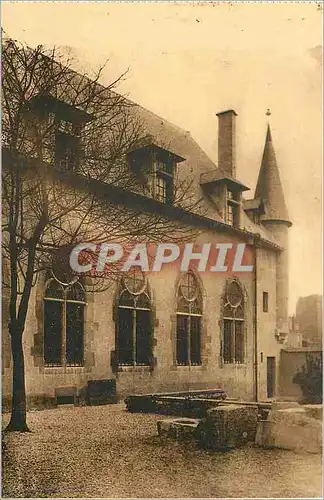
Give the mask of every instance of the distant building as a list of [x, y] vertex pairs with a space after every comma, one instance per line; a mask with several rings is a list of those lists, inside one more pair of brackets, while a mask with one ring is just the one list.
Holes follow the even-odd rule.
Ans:
[[299, 325], [299, 328], [302, 335], [302, 342], [303, 346], [318, 346], [322, 345], [322, 295], [311, 295], [304, 297], [300, 297], [297, 303], [296, 310], [296, 319]]
[[289, 317], [289, 331], [288, 336], [285, 342], [287, 346], [292, 347], [302, 347], [302, 336], [298, 322], [295, 315]]

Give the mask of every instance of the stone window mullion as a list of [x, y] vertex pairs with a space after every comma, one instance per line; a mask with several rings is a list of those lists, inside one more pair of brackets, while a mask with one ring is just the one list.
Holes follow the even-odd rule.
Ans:
[[67, 292], [65, 289], [64, 294], [64, 298], [62, 310], [62, 337], [61, 342], [62, 340], [62, 345], [61, 356], [62, 366], [65, 367], [67, 363], [66, 349], [67, 343], [67, 303], [66, 296]]
[[190, 367], [191, 363], [191, 316], [189, 313], [188, 318], [187, 336], [188, 338], [188, 364]]
[[133, 316], [133, 365], [136, 366], [136, 337], [137, 321], [136, 308], [135, 310], [136, 304], [132, 312]]

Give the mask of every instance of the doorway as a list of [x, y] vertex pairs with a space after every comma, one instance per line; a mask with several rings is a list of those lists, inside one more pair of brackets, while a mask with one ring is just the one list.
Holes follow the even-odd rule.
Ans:
[[267, 357], [267, 398], [273, 398], [275, 394], [276, 370], [276, 368], [275, 357]]

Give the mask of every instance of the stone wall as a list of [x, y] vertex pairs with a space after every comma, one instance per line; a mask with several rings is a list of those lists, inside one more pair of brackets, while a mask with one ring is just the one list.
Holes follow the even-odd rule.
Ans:
[[[257, 253], [257, 295], [258, 299], [257, 304], [258, 360], [258, 400], [260, 401], [268, 399], [267, 390], [267, 357], [275, 357], [275, 376], [274, 399], [279, 395], [279, 372], [280, 352], [282, 345], [276, 336], [277, 316], [277, 296], [276, 273], [276, 254], [268, 251], [262, 248], [258, 248]], [[268, 292], [268, 311], [263, 311], [263, 292]]]
[[[223, 364], [221, 356], [222, 324], [222, 300], [226, 281], [234, 275], [230, 273], [200, 273], [199, 278], [203, 298], [202, 337], [202, 364], [198, 366], [177, 366], [175, 356], [176, 334], [176, 291], [180, 276], [177, 267], [168, 265], [159, 273], [152, 273], [148, 279], [152, 303], [154, 335], [153, 345], [154, 367], [123, 367], [117, 370], [113, 361], [115, 356], [116, 304], [116, 290], [115, 286], [105, 292], [87, 295], [87, 305], [85, 309], [85, 364], [81, 367], [44, 367], [43, 354], [43, 304], [44, 280], [41, 276], [32, 292], [24, 337], [24, 348], [26, 364], [26, 387], [28, 400], [47, 401], [52, 402], [58, 387], [76, 387], [77, 398], [81, 398], [89, 380], [111, 379], [116, 378], [117, 394], [120, 399], [132, 393], [146, 393], [215, 388], [223, 388], [229, 397], [252, 400], [254, 395], [254, 273], [240, 273], [235, 276], [241, 284], [244, 291], [245, 309], [245, 362], [241, 364]], [[275, 306], [276, 300], [275, 273], [276, 257], [274, 252], [259, 248], [258, 269], [258, 337], [259, 381], [260, 385], [259, 398], [265, 399], [266, 373], [266, 356], [278, 356], [278, 345], [274, 337], [276, 314]], [[10, 399], [11, 382], [10, 347], [5, 341], [3, 355], [6, 362], [3, 366], [3, 395], [6, 400]], [[214, 243], [240, 241], [233, 236], [206, 232], [200, 236], [198, 244], [207, 241]], [[262, 291], [269, 291], [269, 313], [262, 313]], [[6, 324], [4, 324], [3, 340], [7, 338]]]

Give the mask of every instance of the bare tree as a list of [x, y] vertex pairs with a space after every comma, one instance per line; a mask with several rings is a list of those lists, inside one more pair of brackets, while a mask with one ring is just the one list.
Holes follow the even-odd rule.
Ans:
[[[46, 50], [41, 46], [32, 49], [5, 38], [2, 49], [2, 101], [3, 167], [2, 171], [3, 201], [3, 262], [7, 270], [3, 286], [8, 287], [9, 329], [13, 363], [12, 410], [8, 430], [27, 431], [24, 357], [22, 343], [32, 288], [40, 272], [50, 268], [68, 254], [72, 247], [82, 241], [98, 243], [104, 241], [124, 243], [128, 241], [183, 241], [193, 235], [193, 230], [187, 224], [166, 215], [152, 198], [149, 210], [143, 211], [143, 190], [150, 198], [149, 172], [133, 170], [126, 159], [129, 152], [146, 144], [150, 141], [132, 103], [114, 90], [125, 75], [121, 76], [105, 88], [99, 84], [103, 66], [93, 75], [76, 73], [73, 69], [73, 61], [63, 56], [58, 49]], [[198, 205], [191, 197], [191, 180], [175, 181], [174, 205], [192, 209]], [[117, 271], [112, 268], [111, 275], [90, 280], [93, 286], [115, 278]], [[134, 198], [128, 201], [127, 192]]]

